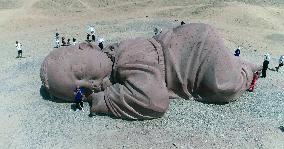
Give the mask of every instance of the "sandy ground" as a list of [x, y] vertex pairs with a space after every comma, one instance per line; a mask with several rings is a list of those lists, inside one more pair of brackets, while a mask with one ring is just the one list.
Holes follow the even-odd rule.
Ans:
[[[169, 110], [163, 118], [145, 121], [129, 121], [103, 116], [88, 117], [90, 107], [85, 103], [85, 112], [73, 112], [70, 103], [57, 103], [43, 98], [40, 93], [41, 82], [39, 76], [40, 65], [44, 57], [52, 50], [54, 33], [58, 32], [68, 38], [76, 37], [80, 41], [84, 40], [87, 25], [95, 24], [98, 35], [106, 39], [106, 44], [119, 41], [126, 38], [141, 37], [151, 37], [153, 33], [153, 28], [158, 27], [164, 29], [177, 26], [182, 19], [187, 23], [192, 22], [201, 22], [208, 23], [216, 27], [224, 37], [228, 50], [233, 51], [239, 44], [243, 47], [241, 56], [250, 61], [261, 64], [263, 59], [263, 54], [269, 52], [272, 56], [270, 68], [274, 68], [277, 64], [278, 55], [284, 54], [284, 1], [280, 0], [237, 0], [155, 0], [44, 0], [0, 0], [0, 65], [0, 148], [122, 148], [284, 148], [284, 133], [279, 127], [284, 125], [284, 68], [278, 72], [268, 71], [267, 79], [260, 79], [254, 93], [246, 93], [234, 102], [224, 105], [205, 104], [191, 100], [186, 100], [178, 98], [172, 99]], [[16, 59], [17, 52], [14, 46], [16, 39], [23, 44], [25, 58]]]

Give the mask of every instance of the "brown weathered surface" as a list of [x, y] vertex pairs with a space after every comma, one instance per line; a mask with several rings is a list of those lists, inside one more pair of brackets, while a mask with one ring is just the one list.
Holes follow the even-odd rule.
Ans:
[[192, 24], [180, 26], [176, 28], [167, 31], [154, 38], [161, 43], [165, 55], [166, 65], [166, 77], [167, 87], [186, 99], [193, 95], [198, 100], [208, 102], [229, 102], [235, 97], [243, 93], [247, 89], [253, 78], [253, 74], [258, 68], [258, 67], [237, 57], [236, 57], [225, 48], [223, 41], [215, 29], [208, 25], [197, 23], [192, 23]]
[[40, 75], [42, 82], [43, 86], [54, 96], [68, 101], [73, 101], [73, 92], [76, 86], [80, 86], [89, 89], [89, 92], [93, 88], [100, 88], [103, 80], [106, 76], [111, 70], [111, 62], [104, 53], [98, 50], [99, 48], [98, 46], [86, 43], [82, 43], [75, 46], [62, 47], [54, 50], [47, 56], [42, 64], [41, 69]]
[[[167, 31], [153, 38], [148, 39], [140, 38], [126, 40], [108, 47], [103, 50], [113, 60], [113, 68], [112, 73], [110, 67], [110, 59], [96, 47], [86, 43], [82, 43], [78, 46], [62, 48], [52, 51], [46, 59], [43, 65], [42, 70], [41, 77], [44, 84], [50, 91], [55, 96], [72, 100], [71, 90], [77, 85], [83, 86], [90, 90], [98, 87], [102, 90], [98, 90], [89, 97], [92, 101], [92, 106], [91, 111], [98, 113], [109, 113], [118, 117], [134, 119], [148, 119], [160, 117], [167, 111], [169, 104], [168, 90], [172, 90], [178, 95], [188, 100], [193, 95], [197, 100], [212, 103], [222, 103], [231, 101], [237, 96], [241, 95], [249, 86], [252, 80], [253, 72], [257, 71], [257, 67], [234, 56], [225, 49], [223, 42], [216, 31], [208, 25], [204, 24], [191, 24], [181, 26]], [[102, 80], [111, 80], [112, 84], [105, 85], [107, 81]]]

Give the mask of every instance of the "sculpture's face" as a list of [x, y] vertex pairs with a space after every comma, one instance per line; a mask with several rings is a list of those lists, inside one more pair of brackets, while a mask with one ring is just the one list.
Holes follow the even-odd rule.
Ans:
[[53, 51], [48, 55], [43, 63], [41, 70], [41, 78], [44, 85], [53, 96], [69, 101], [73, 101], [74, 96], [73, 93], [77, 86], [84, 87], [89, 93], [93, 90], [99, 90], [103, 80], [106, 77], [111, 73], [112, 65], [111, 61], [104, 53], [99, 50], [98, 51], [99, 47], [90, 45], [86, 43], [82, 43], [78, 46], [73, 46], [60, 48]]

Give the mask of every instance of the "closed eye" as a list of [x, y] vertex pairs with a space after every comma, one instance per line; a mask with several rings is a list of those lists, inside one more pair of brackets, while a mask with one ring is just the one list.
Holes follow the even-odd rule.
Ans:
[[71, 66], [71, 70], [74, 74], [74, 75], [78, 80], [82, 80], [85, 76], [86, 71], [85, 67], [86, 69], [86, 65], [84, 64], [82, 64], [78, 65], [80, 64], [76, 64]]

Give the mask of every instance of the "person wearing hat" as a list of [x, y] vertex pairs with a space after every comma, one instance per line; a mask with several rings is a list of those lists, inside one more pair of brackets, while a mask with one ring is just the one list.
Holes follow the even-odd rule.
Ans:
[[98, 47], [99, 46], [101, 50], [104, 48], [103, 41], [104, 43], [104, 38], [100, 38], [99, 41]]
[[266, 71], [267, 71], [270, 59], [270, 54], [268, 53], [267, 52], [264, 56], [264, 62], [263, 63], [262, 76], [260, 77], [265, 78], [266, 76]]

